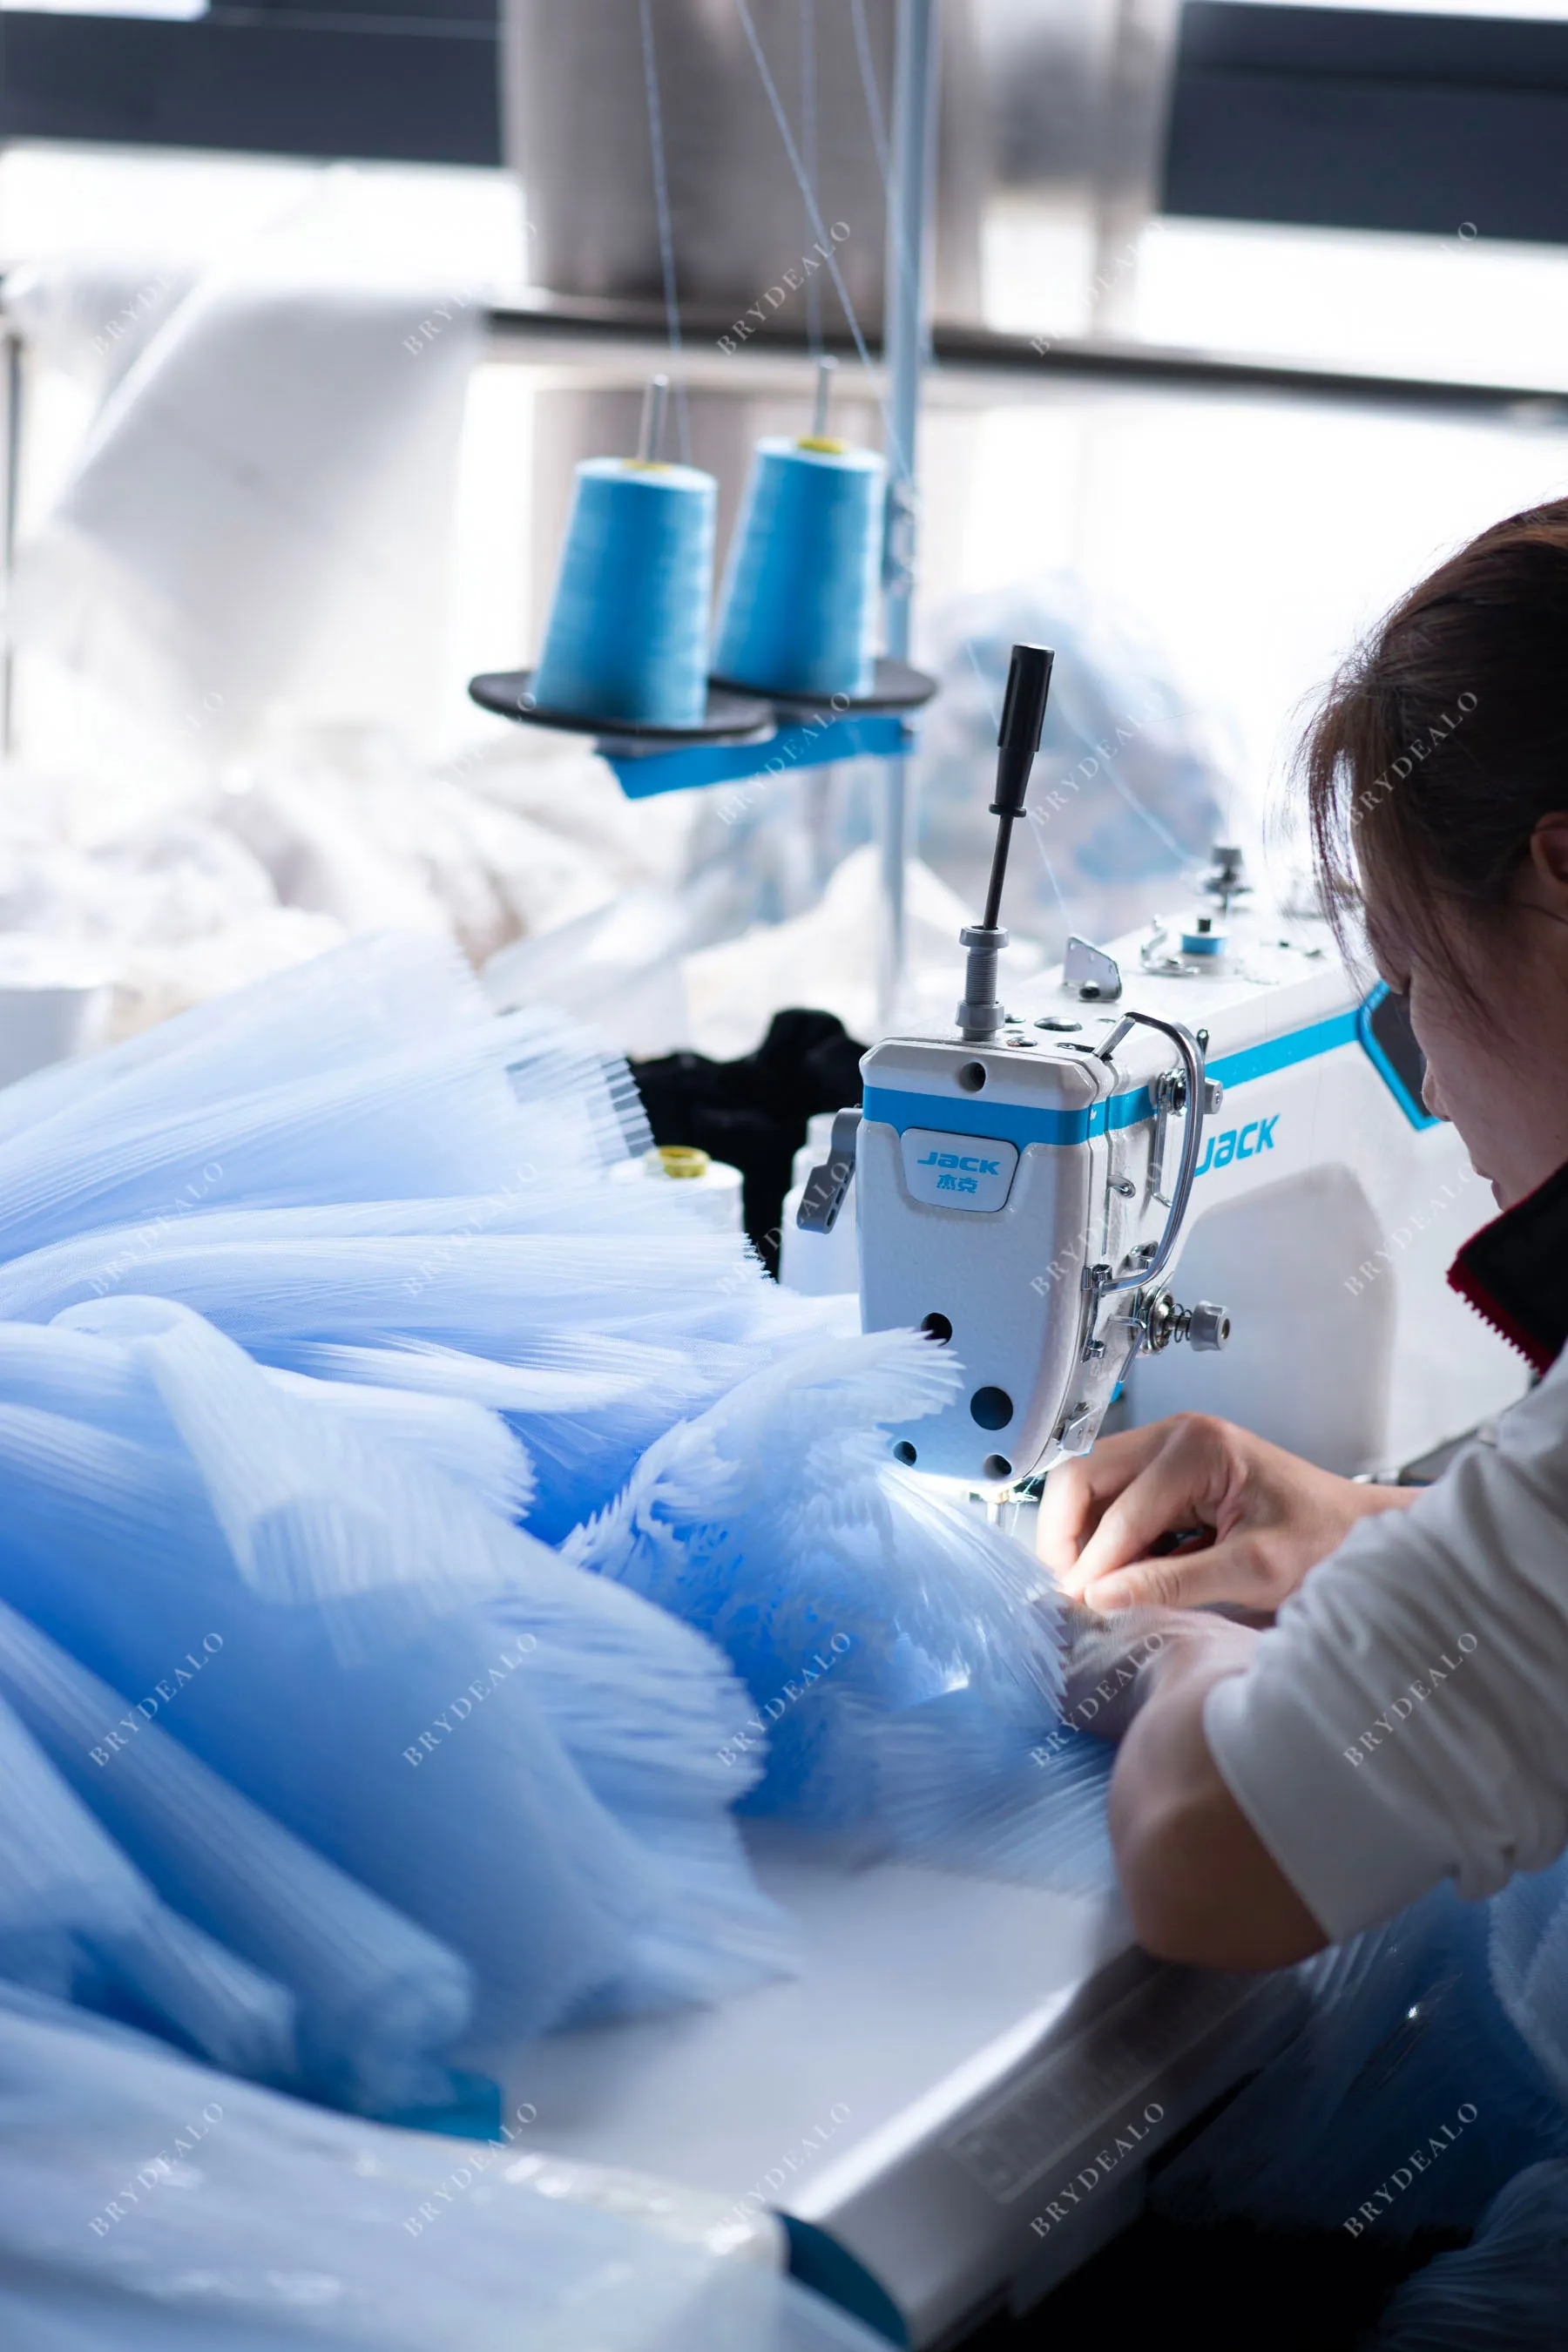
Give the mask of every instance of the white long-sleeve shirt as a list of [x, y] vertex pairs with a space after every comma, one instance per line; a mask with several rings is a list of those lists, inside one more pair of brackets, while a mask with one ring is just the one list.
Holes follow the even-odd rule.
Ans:
[[1284, 1605], [1247, 1671], [1215, 1685], [1205, 1702], [1205, 1733], [1218, 1770], [1255, 1831], [1331, 1939], [1338, 1941], [1389, 1916], [1447, 1876], [1466, 1898], [1489, 1895], [1516, 1873], [1544, 1868], [1568, 1846], [1568, 1354], [1499, 1424], [1496, 1443], [1473, 1444], [1411, 1508], [1366, 1518]]

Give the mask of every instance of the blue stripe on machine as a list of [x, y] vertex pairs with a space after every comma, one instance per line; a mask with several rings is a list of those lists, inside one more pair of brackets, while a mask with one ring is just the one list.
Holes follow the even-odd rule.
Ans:
[[1358, 1012], [1352, 1009], [1208, 1063], [1206, 1074], [1230, 1087], [1269, 1075], [1358, 1040]]
[[[1152, 1105], [1147, 1087], [1115, 1095], [1079, 1111], [1001, 1102], [987, 1095], [963, 1097], [871, 1086], [866, 1087], [862, 1112], [866, 1119], [889, 1124], [900, 1133], [911, 1127], [1002, 1139], [1022, 1148], [1033, 1143], [1074, 1144], [1108, 1130], [1116, 1131], [1152, 1116]], [[1208, 1063], [1208, 1074], [1229, 1088], [1273, 1074], [1358, 1040], [1357, 1012], [1348, 1011]]]
[[[1020, 1148], [1035, 1143], [1071, 1144], [1104, 1130], [1107, 1104], [1100, 1103], [1079, 1112], [1001, 1102], [990, 1097], [970, 1098], [870, 1087], [865, 1090], [862, 1109], [865, 1119], [889, 1124], [900, 1133], [912, 1127], [1004, 1139]], [[1148, 1112], [1147, 1088], [1139, 1092]], [[1130, 1105], [1139, 1097], [1125, 1097]]]

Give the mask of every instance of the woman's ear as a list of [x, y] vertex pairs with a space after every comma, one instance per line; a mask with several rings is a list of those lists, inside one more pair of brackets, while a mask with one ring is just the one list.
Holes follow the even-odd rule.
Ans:
[[1552, 911], [1568, 915], [1568, 810], [1551, 814], [1539, 820], [1531, 835], [1529, 854], [1534, 884], [1548, 894], [1547, 902]]

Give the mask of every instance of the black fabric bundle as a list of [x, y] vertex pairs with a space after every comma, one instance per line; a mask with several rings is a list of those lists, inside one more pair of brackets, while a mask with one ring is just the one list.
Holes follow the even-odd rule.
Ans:
[[693, 1146], [742, 1171], [745, 1229], [773, 1275], [777, 1273], [783, 1200], [790, 1183], [794, 1153], [805, 1140], [809, 1116], [858, 1105], [861, 1098], [860, 1058], [866, 1048], [848, 1036], [837, 1016], [818, 1010], [789, 1009], [775, 1013], [763, 1041], [752, 1054], [724, 1064], [689, 1050], [632, 1066], [657, 1144]]

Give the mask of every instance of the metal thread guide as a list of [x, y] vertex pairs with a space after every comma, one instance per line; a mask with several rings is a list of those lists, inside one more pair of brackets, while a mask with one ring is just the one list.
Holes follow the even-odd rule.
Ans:
[[668, 374], [659, 372], [651, 378], [645, 389], [639, 428], [637, 463], [647, 467], [660, 464], [669, 381]]

